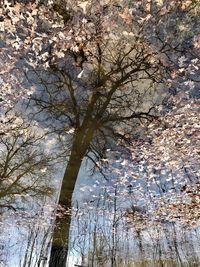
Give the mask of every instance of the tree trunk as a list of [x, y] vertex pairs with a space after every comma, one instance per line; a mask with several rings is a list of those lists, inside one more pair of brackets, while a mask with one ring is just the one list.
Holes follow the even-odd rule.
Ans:
[[81, 167], [82, 161], [87, 152], [94, 135], [95, 130], [96, 128], [95, 123], [92, 119], [87, 121], [83, 122], [82, 126], [75, 134], [75, 135], [71, 150], [71, 154], [66, 168], [62, 183], [59, 200], [59, 207], [63, 208], [66, 210], [56, 217], [55, 228], [53, 234], [53, 238], [51, 251], [50, 256], [49, 267], [65, 267], [67, 262], [68, 247], [70, 228], [71, 219], [72, 197], [78, 175], [79, 171]]

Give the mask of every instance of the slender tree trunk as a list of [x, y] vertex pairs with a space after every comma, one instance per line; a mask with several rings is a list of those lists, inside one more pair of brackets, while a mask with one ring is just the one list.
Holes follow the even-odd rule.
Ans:
[[111, 267], [115, 267], [116, 265], [116, 232], [117, 228], [116, 221], [117, 217], [116, 219], [117, 213], [117, 187], [115, 188], [114, 199], [114, 206], [113, 215], [112, 232], [112, 241], [111, 258]]
[[[75, 181], [76, 181], [81, 164], [82, 161], [77, 159], [76, 165], [72, 164], [72, 160], [69, 160], [68, 166], [67, 166], [63, 180], [63, 184], [62, 184], [60, 196], [59, 203], [63, 209], [64, 212], [61, 211], [60, 213], [61, 214], [56, 217], [55, 226], [53, 234], [53, 238], [49, 265], [51, 267], [62, 267], [66, 266], [68, 250], [68, 245], [70, 229], [72, 200], [73, 189], [75, 186]], [[68, 177], [69, 182], [67, 185], [65, 182], [65, 177]]]
[[51, 251], [50, 256], [49, 267], [65, 267], [67, 262], [68, 247], [69, 239], [70, 227], [71, 219], [72, 197], [78, 175], [79, 171], [81, 167], [82, 161], [88, 150], [90, 144], [93, 138], [96, 126], [93, 120], [83, 121], [82, 127], [76, 132], [72, 146], [71, 153], [66, 169], [63, 179], [60, 193], [59, 202], [58, 204], [67, 211], [60, 214], [63, 216], [57, 216], [56, 218]]

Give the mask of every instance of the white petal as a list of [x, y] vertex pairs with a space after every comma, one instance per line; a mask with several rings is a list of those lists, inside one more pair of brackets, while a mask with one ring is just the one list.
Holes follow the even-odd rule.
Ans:
[[78, 74], [77, 78], [81, 78], [83, 74], [83, 70]]

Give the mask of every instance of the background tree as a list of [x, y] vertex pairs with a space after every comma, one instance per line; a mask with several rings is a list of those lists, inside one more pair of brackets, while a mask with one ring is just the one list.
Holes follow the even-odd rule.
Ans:
[[13, 112], [8, 112], [3, 122], [6, 132], [1, 133], [0, 140], [0, 145], [1, 149], [0, 154], [0, 196], [2, 205], [5, 206], [7, 202], [13, 202], [17, 196], [21, 198], [26, 197], [26, 194], [30, 196], [47, 194], [48, 195], [52, 194], [52, 189], [49, 185], [49, 172], [53, 173], [52, 171], [53, 157], [49, 154], [45, 152], [45, 146], [42, 142], [44, 138], [42, 131], [38, 134], [38, 128], [36, 124], [35, 127], [27, 122], [21, 117], [17, 117]]

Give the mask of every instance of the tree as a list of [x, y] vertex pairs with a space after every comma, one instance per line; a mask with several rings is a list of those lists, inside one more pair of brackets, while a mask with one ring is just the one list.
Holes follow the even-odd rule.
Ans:
[[[67, 252], [67, 244], [70, 222], [70, 214], [68, 213], [71, 206], [72, 196], [83, 158], [87, 155], [94, 161], [94, 157], [90, 155], [99, 156], [99, 150], [102, 154], [102, 144], [98, 140], [98, 136], [103, 136], [105, 141], [112, 136], [127, 140], [132, 127], [137, 124], [138, 119], [146, 119], [154, 117], [151, 111], [152, 106], [146, 105], [145, 108], [142, 98], [147, 99], [154, 89], [152, 88], [154, 83], [159, 80], [161, 69], [159, 67], [159, 63], [151, 49], [144, 39], [134, 35], [133, 34], [131, 43], [126, 44], [126, 39], [108, 40], [100, 43], [97, 38], [93, 48], [95, 54], [88, 55], [87, 61], [84, 65], [85, 78], [74, 77], [75, 68], [69, 62], [73, 61], [73, 56], [67, 56], [68, 66], [53, 66], [53, 72], [47, 74], [46, 82], [43, 73], [39, 77], [42, 82], [43, 88], [41, 91], [35, 93], [32, 98], [42, 111], [56, 119], [60, 123], [53, 123], [58, 133], [65, 138], [69, 145], [69, 139], [66, 135], [66, 131], [69, 133], [71, 126], [74, 130], [72, 140], [71, 151], [63, 179], [59, 201], [59, 205], [66, 210], [66, 214], [62, 216], [57, 217], [54, 233], [53, 244], [50, 262], [53, 266], [64, 266], [66, 261]], [[137, 89], [138, 79], [147, 80], [147, 84], [148, 88]], [[130, 125], [126, 128], [122, 125], [127, 125], [128, 121]], [[124, 129], [119, 133], [119, 127]], [[63, 232], [67, 234], [63, 238]], [[88, 80], [89, 75], [93, 78]]]
[[42, 150], [42, 141], [44, 137], [42, 133], [36, 133], [36, 128], [38, 132], [38, 125], [33, 126], [21, 118], [16, 116], [13, 112], [8, 112], [3, 122], [5, 132], [1, 133], [0, 140], [0, 145], [1, 149], [0, 154], [0, 190], [1, 206], [5, 207], [13, 204], [15, 197], [26, 198], [26, 195], [36, 195], [51, 194], [53, 189], [49, 185], [49, 171], [52, 171], [53, 157], [45, 153], [45, 146]]
[[[37, 254], [41, 249], [41, 255], [49, 251], [44, 251], [50, 238], [48, 236], [50, 227], [48, 224], [50, 220], [46, 215], [48, 211], [49, 217], [53, 212], [44, 208], [46, 214], [40, 211], [43, 207], [45, 200], [52, 196], [54, 189], [53, 177], [55, 164], [51, 149], [47, 148], [45, 144], [48, 140], [43, 131], [36, 123], [31, 122], [31, 124], [20, 116], [16, 115], [13, 109], [7, 112], [2, 121], [3, 126], [0, 138], [0, 194], [1, 234], [0, 243], [3, 252], [1, 257], [8, 265], [6, 257], [11, 256], [14, 250], [15, 255], [20, 255], [24, 250], [27, 241], [27, 254], [24, 253], [24, 267], [27, 263], [30, 266], [35, 256], [35, 252], [32, 248], [35, 246], [36, 238], [40, 237], [41, 242], [44, 235], [44, 249], [39, 244]], [[11, 235], [13, 227], [15, 227], [15, 244], [11, 242], [9, 235]], [[31, 235], [30, 240], [24, 239], [24, 232], [31, 229]], [[18, 233], [17, 224], [21, 227], [20, 248], [15, 246], [17, 243], [19, 247]], [[30, 246], [33, 252], [29, 254]], [[36, 260], [42, 260], [39, 255]], [[46, 226], [48, 226], [47, 234], [45, 231]], [[34, 234], [34, 231], [41, 232]], [[15, 260], [18, 260], [16, 256]], [[20, 264], [19, 262], [14, 264]]]

